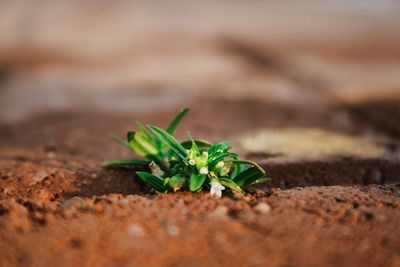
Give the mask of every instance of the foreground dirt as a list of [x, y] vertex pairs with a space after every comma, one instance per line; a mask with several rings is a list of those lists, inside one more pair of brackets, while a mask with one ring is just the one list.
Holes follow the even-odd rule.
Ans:
[[0, 254], [3, 266], [188, 266], [301, 266], [399, 266], [400, 220], [400, 184], [380, 186], [322, 187], [296, 188], [284, 191], [277, 189], [257, 192], [251, 195], [225, 197], [218, 200], [210, 198], [207, 194], [147, 195], [129, 195], [113, 194], [105, 196], [84, 198], [76, 197], [63, 201], [52, 202], [8, 199], [1, 202]]
[[[155, 194], [135, 178], [134, 170], [103, 170], [101, 165], [102, 160], [128, 157], [132, 154], [112, 143], [106, 134], [116, 129], [127, 130], [132, 123], [132, 116], [92, 113], [68, 113], [48, 114], [22, 122], [6, 125], [0, 128], [0, 257], [0, 266], [270, 266], [400, 266], [400, 195], [398, 139], [395, 126], [384, 109], [375, 108], [376, 117], [363, 116], [363, 106], [316, 106], [313, 113], [303, 106], [288, 106], [251, 100], [233, 101], [224, 100], [208, 101], [200, 106], [194, 104], [192, 116], [182, 125], [182, 129], [190, 129], [202, 138], [217, 140], [224, 136], [239, 146], [242, 134], [249, 137], [254, 129], [274, 129], [282, 133], [279, 140], [268, 137], [256, 151], [247, 151], [245, 147], [239, 147], [240, 152], [262, 164], [273, 179], [272, 183], [259, 186], [244, 195], [227, 194], [221, 199], [213, 199], [206, 193]], [[285, 126], [324, 129], [318, 148], [310, 152], [311, 140], [305, 135], [309, 130], [291, 131], [287, 140], [283, 139]], [[176, 110], [167, 110], [162, 114], [139, 114], [134, 118], [163, 126]], [[340, 146], [331, 145], [336, 142], [358, 149], [349, 153]], [[360, 136], [369, 136], [371, 126], [377, 129], [367, 143]], [[213, 128], [208, 125], [207, 117], [215, 117]], [[185, 131], [179, 131], [178, 136], [182, 138]], [[271, 154], [270, 144], [276, 149]]]

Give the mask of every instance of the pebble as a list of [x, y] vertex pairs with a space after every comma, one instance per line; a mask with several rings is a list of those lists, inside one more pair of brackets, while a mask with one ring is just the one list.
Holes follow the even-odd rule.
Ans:
[[5, 196], [10, 195], [11, 195], [12, 190], [9, 188], [4, 188], [3, 191], [4, 195], [7, 195]]
[[225, 206], [218, 206], [216, 209], [209, 213], [207, 217], [211, 219], [223, 219], [227, 218], [228, 208]]
[[178, 236], [180, 233], [180, 231], [178, 227], [174, 225], [170, 225], [168, 226], [167, 227], [167, 231], [170, 236]]
[[72, 198], [65, 201], [60, 207], [61, 209], [65, 210], [71, 207], [76, 206], [83, 206], [85, 202], [84, 199], [83, 199], [79, 197], [72, 197]]
[[143, 229], [140, 225], [136, 224], [131, 224], [128, 228], [128, 234], [132, 236], [139, 237], [143, 236], [145, 234]]
[[50, 175], [45, 171], [43, 170], [39, 170], [33, 177], [34, 178], [32, 178], [35, 183], [39, 183], [40, 182], [44, 179]]
[[123, 198], [119, 200], [118, 203], [125, 205], [129, 204], [129, 202], [127, 198]]
[[245, 210], [236, 210], [233, 214], [232, 212], [232, 216], [245, 222], [254, 222], [256, 219], [257, 218], [255, 213], [252, 211], [248, 209], [243, 209]]
[[254, 208], [255, 210], [265, 214], [265, 213], [269, 213], [271, 210], [270, 206], [266, 203], [261, 203], [257, 204]]

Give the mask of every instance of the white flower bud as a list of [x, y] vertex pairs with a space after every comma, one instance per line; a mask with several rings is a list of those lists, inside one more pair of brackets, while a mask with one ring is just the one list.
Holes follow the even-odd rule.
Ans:
[[194, 166], [196, 163], [194, 159], [190, 159], [189, 162], [190, 165]]
[[218, 168], [222, 168], [224, 166], [224, 162], [222, 161], [221, 161], [217, 163], [216, 166]]
[[208, 168], [206, 167], [202, 167], [199, 171], [200, 174], [204, 174], [204, 175], [208, 174]]
[[211, 184], [210, 194], [216, 197], [220, 198], [222, 195], [222, 190], [223, 190], [226, 188], [217, 181], [212, 181]]

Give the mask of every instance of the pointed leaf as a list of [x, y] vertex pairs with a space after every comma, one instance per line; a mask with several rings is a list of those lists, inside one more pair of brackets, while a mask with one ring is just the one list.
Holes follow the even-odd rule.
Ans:
[[131, 148], [128, 142], [125, 141], [114, 135], [111, 135], [111, 137], [114, 141], [123, 146], [129, 149], [131, 149]]
[[271, 178], [261, 178], [257, 180], [252, 184], [254, 184], [265, 183], [271, 181]]
[[132, 139], [129, 143], [130, 146], [132, 150], [138, 154], [139, 155], [143, 157], [147, 157], [149, 153], [134, 139]]
[[149, 126], [150, 129], [157, 138], [158, 138], [166, 145], [180, 158], [188, 165], [189, 164], [186, 158], [187, 157], [187, 153], [186, 151], [180, 143], [171, 135], [165, 131], [157, 127], [153, 126]]
[[217, 156], [211, 161], [209, 163], [209, 165], [208, 163], [210, 169], [214, 167], [216, 164], [222, 160], [223, 160], [228, 157], [233, 158], [237, 158], [239, 155], [235, 153], [223, 153]]
[[170, 134], [172, 135], [177, 127], [181, 121], [186, 115], [189, 111], [189, 109], [187, 108], [185, 108], [175, 117], [169, 125], [166, 131]]
[[190, 177], [189, 184], [189, 188], [191, 192], [194, 192], [200, 189], [204, 183], [206, 179], [206, 175], [200, 175], [193, 173]]
[[144, 126], [141, 122], [137, 121], [136, 122], [136, 126], [137, 130], [143, 134], [148, 136], [149, 138], [151, 135], [150, 131], [145, 127], [147, 126]]
[[136, 141], [146, 150], [148, 154], [153, 155], [157, 155], [159, 152], [157, 148], [153, 143], [152, 141], [147, 138], [146, 137], [146, 136], [141, 133], [136, 133], [135, 138]]
[[228, 142], [220, 142], [222, 143], [215, 144], [209, 147], [208, 152], [210, 158], [214, 157], [214, 156], [217, 152], [218, 154], [222, 153], [226, 153], [231, 147], [231, 144]]
[[233, 180], [236, 184], [243, 188], [245, 188], [253, 183], [257, 180], [261, 178], [265, 175], [265, 173], [260, 171], [257, 167], [252, 167], [239, 173]]
[[243, 190], [233, 181], [229, 179], [225, 178], [220, 178], [218, 179], [221, 184], [231, 189], [232, 190], [239, 192], [243, 192]]
[[149, 159], [154, 160], [154, 159], [158, 162], [162, 161], [159, 150], [155, 146], [150, 140], [150, 142], [144, 137], [142, 133], [133, 132], [129, 132], [128, 135], [129, 140], [130, 138], [129, 144], [132, 150], [134, 150], [138, 155], [149, 158]]
[[[207, 141], [203, 140], [194, 140], [194, 141], [199, 149], [200, 150], [207, 150], [211, 145], [212, 144]], [[192, 146], [192, 142], [191, 140], [187, 140], [181, 143], [181, 145], [186, 149], [190, 149]]]
[[197, 154], [201, 153], [200, 152], [197, 146], [197, 145], [193, 139], [189, 131], [188, 134], [189, 139], [191, 142], [192, 143], [191, 150]]
[[243, 168], [241, 164], [236, 164], [233, 171], [230, 176], [230, 180], [231, 178], [233, 181], [234, 177], [235, 177], [241, 172], [243, 171]]
[[103, 167], [108, 168], [118, 168], [125, 167], [136, 166], [147, 167], [149, 163], [148, 161], [142, 160], [130, 159], [127, 159], [123, 160], [116, 160], [105, 162], [103, 165]]
[[136, 132], [134, 131], [128, 131], [127, 133], [127, 137], [128, 143], [132, 140], [134, 139]]
[[236, 165], [250, 165], [255, 167], [259, 169], [259, 171], [263, 173], [265, 176], [265, 170], [260, 166], [256, 163], [252, 161], [248, 160], [235, 160], [232, 162]]
[[147, 172], [136, 172], [139, 178], [149, 185], [151, 187], [160, 192], [164, 192], [164, 182], [162, 178], [157, 176], [155, 176]]
[[156, 147], [160, 150], [163, 148], [163, 144], [152, 134], [148, 128], [141, 123], [142, 122], [137, 121], [136, 123], [136, 127], [139, 132], [143, 134], [144, 137]]

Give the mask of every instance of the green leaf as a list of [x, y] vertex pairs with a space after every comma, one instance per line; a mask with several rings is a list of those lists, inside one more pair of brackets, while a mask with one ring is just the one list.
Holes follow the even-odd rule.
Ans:
[[172, 135], [179, 124], [189, 111], [189, 110], [190, 109], [186, 108], [182, 110], [181, 111], [172, 121], [169, 125], [166, 131], [170, 134]]
[[164, 179], [163, 184], [164, 187], [168, 185], [170, 178], [171, 177], [168, 177]]
[[110, 161], [103, 163], [103, 167], [108, 168], [118, 168], [123, 167], [136, 166], [147, 167], [149, 163], [148, 161], [142, 160], [131, 159], [128, 159], [124, 160], [116, 160]]
[[190, 177], [189, 184], [189, 188], [191, 192], [194, 192], [200, 189], [205, 181], [206, 179], [206, 175], [200, 175], [193, 173], [192, 174]]
[[178, 176], [174, 176], [169, 179], [168, 184], [171, 188], [175, 191], [179, 190], [184, 184], [186, 180], [183, 176], [177, 175]]
[[[129, 144], [132, 149], [138, 154], [141, 156], [146, 157], [153, 159], [154, 157], [158, 159], [160, 161], [162, 160], [159, 156], [160, 153], [156, 146], [150, 141], [147, 140], [145, 136], [141, 133], [135, 132], [129, 132], [128, 134]], [[153, 156], [151, 157], [148, 156]]]
[[170, 164], [170, 175], [175, 175], [183, 172], [183, 166], [184, 166], [186, 165], [181, 165], [181, 162], [177, 161], [171, 161], [169, 162]]
[[243, 169], [241, 164], [236, 164], [238, 165], [235, 165], [234, 169], [230, 176], [230, 179], [232, 179], [237, 176], [240, 172], [242, 172]]
[[234, 159], [238, 157], [238, 154], [234, 153], [223, 153], [215, 157], [214, 158], [214, 159], [210, 161], [208, 165], [210, 169], [214, 167], [216, 164], [222, 160], [223, 160], [228, 157], [232, 158]]
[[136, 133], [135, 138], [136, 141], [151, 155], [155, 155], [159, 154], [159, 151], [153, 142], [147, 138], [144, 134], [140, 133]]
[[243, 192], [243, 190], [233, 181], [229, 179], [225, 178], [220, 178], [218, 179], [221, 184], [231, 189], [232, 190], [239, 192]]
[[129, 149], [131, 149], [131, 148], [128, 142], [125, 141], [114, 135], [111, 135], [111, 137], [114, 141], [123, 146]]
[[195, 152], [195, 156], [198, 156], [196, 155], [200, 154], [200, 152], [197, 145], [193, 139], [189, 131], [188, 134], [189, 139], [192, 143], [191, 149], [190, 149], [194, 154]]
[[161, 177], [155, 176], [147, 172], [136, 172], [136, 173], [139, 177], [142, 180], [146, 183], [151, 187], [160, 192], [165, 192], [163, 180]]
[[[194, 141], [197, 146], [201, 151], [204, 150], [208, 149], [211, 145], [212, 144], [207, 141], [203, 140], [194, 140]], [[181, 145], [186, 149], [190, 149], [192, 146], [192, 142], [191, 140], [187, 140], [181, 143]]]
[[233, 179], [234, 182], [238, 184], [237, 185], [243, 188], [245, 188], [250, 185], [252, 184], [259, 179], [264, 177], [265, 173], [266, 172], [261, 172], [259, 168], [255, 167], [251, 167], [251, 168], [245, 170], [241, 172], [235, 177]]
[[157, 150], [162, 150], [163, 148], [163, 144], [155, 137], [154, 136], [147, 127], [142, 124], [141, 122], [137, 121], [136, 123], [136, 127], [140, 133], [142, 133], [144, 137], [156, 147], [159, 149]]
[[157, 138], [166, 145], [184, 162], [188, 165], [189, 164], [186, 158], [187, 157], [187, 153], [183, 146], [171, 135], [165, 131], [157, 127], [153, 126], [149, 126], [150, 129]]
[[208, 152], [210, 158], [213, 158], [215, 155], [216, 154], [226, 153], [231, 147], [231, 144], [228, 142], [220, 142], [222, 143], [218, 143], [209, 147]]
[[141, 122], [137, 121], [136, 122], [136, 126], [137, 130], [145, 135], [147, 135], [149, 138], [151, 135], [150, 131], [145, 127], [147, 126], [144, 126]]
[[149, 155], [148, 151], [147, 151], [134, 139], [130, 141], [129, 144], [131, 147], [131, 149], [139, 155], [143, 157], [147, 157]]
[[127, 137], [128, 143], [132, 140], [134, 139], [136, 132], [134, 131], [128, 131], [127, 133]]
[[198, 156], [200, 155], [200, 150], [198, 148], [191, 135], [189, 131], [188, 134], [188, 136], [192, 144], [191, 148], [186, 150], [187, 152], [188, 157], [189, 159], [193, 159]]
[[266, 174], [264, 169], [256, 163], [252, 161], [248, 160], [235, 160], [234, 159], [233, 164], [238, 165], [250, 165], [255, 167], [260, 170], [259, 171], [265, 175]]
[[271, 178], [261, 178], [257, 180], [252, 184], [254, 184], [265, 183], [271, 181]]

